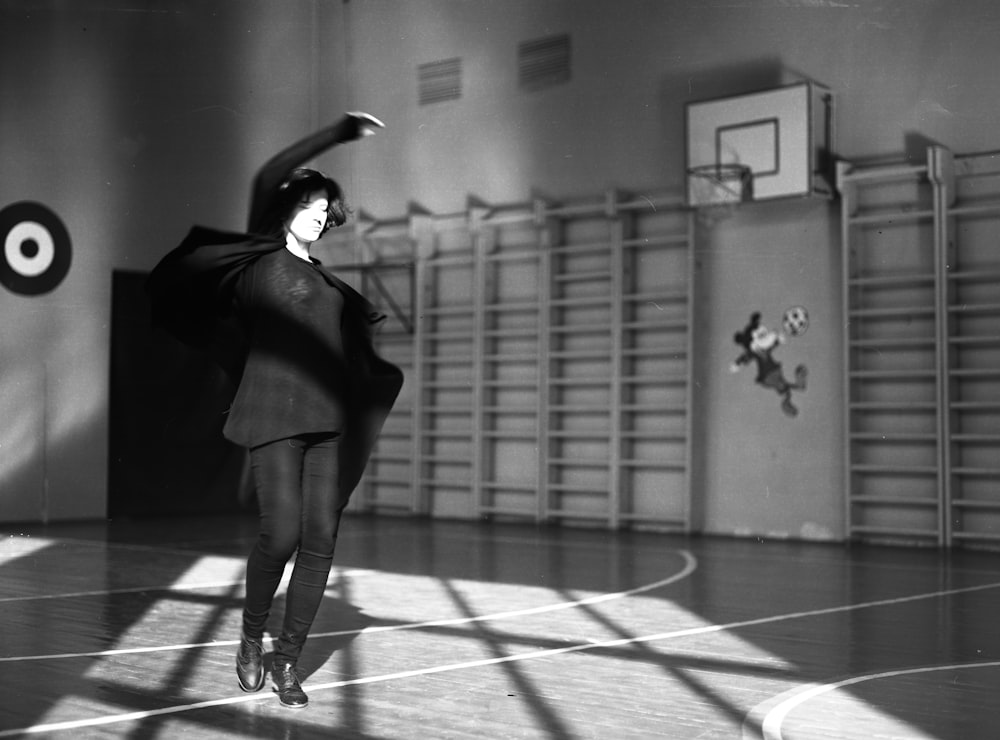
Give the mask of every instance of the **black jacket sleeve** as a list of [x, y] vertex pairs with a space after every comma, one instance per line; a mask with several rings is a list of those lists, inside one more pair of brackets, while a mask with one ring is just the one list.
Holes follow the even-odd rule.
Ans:
[[362, 133], [358, 120], [355, 116], [347, 115], [339, 121], [303, 139], [278, 153], [264, 164], [255, 177], [252, 188], [248, 227], [249, 233], [264, 233], [273, 219], [276, 204], [275, 197], [280, 187], [292, 170], [326, 150], [340, 144], [358, 139]]

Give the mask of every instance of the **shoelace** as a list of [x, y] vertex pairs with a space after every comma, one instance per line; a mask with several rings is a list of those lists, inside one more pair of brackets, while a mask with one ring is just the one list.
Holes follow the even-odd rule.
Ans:
[[243, 639], [240, 645], [240, 659], [245, 662], [249, 662], [253, 660], [259, 660], [262, 655], [263, 651], [262, 645], [251, 640]]
[[299, 688], [299, 682], [293, 666], [290, 664], [281, 664], [274, 666], [275, 678], [276, 683], [280, 684], [280, 688]]

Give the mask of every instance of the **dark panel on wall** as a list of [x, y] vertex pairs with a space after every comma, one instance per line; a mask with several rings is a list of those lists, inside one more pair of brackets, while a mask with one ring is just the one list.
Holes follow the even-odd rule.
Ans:
[[202, 354], [192, 351], [150, 325], [148, 302], [143, 290], [146, 274], [117, 271], [113, 274], [110, 398], [109, 481], [108, 516], [145, 516], [236, 511], [247, 505], [248, 496], [243, 495], [245, 452], [224, 439], [221, 432], [233, 390], [224, 373]]

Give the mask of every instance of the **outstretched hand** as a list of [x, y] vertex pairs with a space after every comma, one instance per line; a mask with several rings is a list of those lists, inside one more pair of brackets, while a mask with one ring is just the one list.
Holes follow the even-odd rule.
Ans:
[[363, 112], [356, 111], [345, 114], [356, 121], [358, 129], [357, 134], [358, 138], [374, 135], [380, 128], [384, 128], [385, 124], [382, 121], [371, 115]]

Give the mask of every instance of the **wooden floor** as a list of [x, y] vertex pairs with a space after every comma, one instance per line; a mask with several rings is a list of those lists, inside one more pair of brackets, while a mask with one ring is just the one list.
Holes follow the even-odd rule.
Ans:
[[[300, 666], [311, 702], [306, 710], [283, 710], [269, 688], [252, 695], [239, 691], [234, 673], [244, 562], [255, 532], [253, 518], [230, 517], [0, 528], [0, 736], [155, 738], [601, 738], [865, 738], [1000, 738], [1000, 556], [995, 554], [776, 542], [353, 516], [345, 521], [330, 587]], [[272, 622], [280, 617], [282, 590]]]

